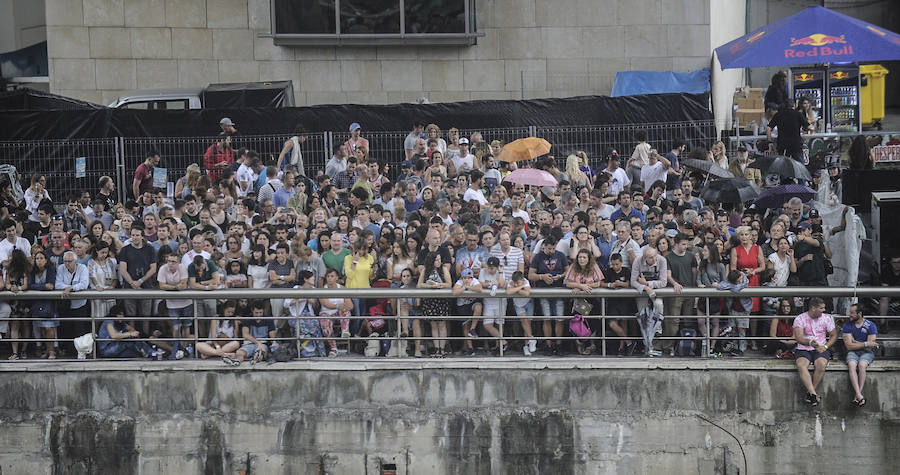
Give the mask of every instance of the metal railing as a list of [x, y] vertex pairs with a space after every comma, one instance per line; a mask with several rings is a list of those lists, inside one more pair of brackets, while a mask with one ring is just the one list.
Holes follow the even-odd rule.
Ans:
[[[167, 169], [167, 181], [174, 182], [183, 176], [188, 165], [195, 163], [203, 166], [203, 155], [217, 137], [117, 137], [100, 139], [22, 141], [0, 142], [0, 162], [14, 165], [22, 176], [24, 189], [29, 185], [28, 178], [32, 173], [41, 173], [47, 177], [47, 188], [55, 204], [63, 203], [72, 194], [88, 190], [93, 196], [98, 190], [98, 178], [107, 174], [115, 180], [121, 202], [130, 195], [134, 172], [150, 149], [158, 151], [162, 159], [160, 167]], [[486, 143], [496, 139], [505, 143], [527, 136], [544, 137], [553, 144], [552, 152], [562, 170], [567, 155], [578, 150], [586, 151], [593, 166], [599, 166], [606, 148], [616, 148], [621, 155], [630, 155], [636, 143], [634, 136], [637, 130], [647, 131], [649, 143], [664, 152], [676, 138], [685, 140], [691, 146], [709, 146], [716, 136], [714, 120], [688, 122], [562, 126], [532, 126], [497, 128], [460, 128], [460, 137], [470, 137], [473, 132], [480, 132]], [[389, 166], [388, 178], [394, 180], [400, 172], [399, 164], [405, 159], [404, 140], [410, 131], [369, 131], [362, 134], [370, 141], [370, 158], [385, 161]], [[349, 132], [308, 132], [306, 142], [301, 145], [307, 176], [315, 176], [317, 171], [323, 170], [335, 144], [342, 144], [349, 136]], [[232, 145], [235, 154], [240, 147], [255, 149], [266, 164], [274, 164], [290, 134], [238, 135], [233, 138]], [[85, 178], [75, 178], [75, 161], [77, 157], [86, 157]], [[446, 128], [440, 135], [448, 141]]]
[[[336, 289], [234, 289], [205, 291], [189, 290], [174, 292], [155, 290], [135, 290], [85, 291], [69, 294], [68, 299], [149, 299], [160, 300], [173, 298], [194, 300], [194, 332], [190, 338], [178, 337], [143, 337], [130, 340], [152, 342], [191, 341], [195, 349], [198, 342], [209, 341], [238, 341], [242, 339], [238, 334], [233, 338], [208, 338], [201, 336], [199, 331], [200, 321], [221, 320], [220, 316], [198, 316], [199, 300], [217, 299], [342, 298], [366, 299], [439, 298], [491, 298], [489, 294], [466, 292], [454, 296], [449, 289], [349, 289]], [[594, 314], [584, 316], [596, 324], [590, 337], [570, 336], [519, 336], [503, 333], [503, 324], [499, 325], [499, 336], [472, 338], [465, 336], [401, 336], [402, 331], [395, 331], [391, 336], [352, 336], [346, 339], [336, 335], [318, 337], [298, 335], [263, 340], [296, 342], [299, 348], [299, 340], [360, 342], [372, 339], [389, 340], [405, 351], [409, 341], [432, 341], [436, 340], [459, 341], [470, 340], [495, 342], [503, 356], [505, 341], [541, 340], [580, 341], [601, 345], [597, 352], [602, 356], [607, 356], [607, 342], [617, 342], [623, 340], [640, 340], [640, 336], [612, 336], [607, 328], [610, 321], [636, 319], [635, 315], [610, 315], [607, 311], [607, 299], [647, 299], [647, 294], [631, 289], [608, 290], [598, 289], [590, 293], [574, 293], [568, 289], [549, 289], [533, 288], [529, 297], [534, 300], [544, 298], [565, 299], [586, 298], [599, 300], [600, 305], [594, 307]], [[697, 326], [705, 325], [705, 334], [692, 337], [669, 335], [653, 337], [653, 341], [691, 340], [703, 342], [706, 349], [699, 357], [710, 357], [716, 341], [737, 339], [736, 337], [710, 334], [711, 319], [746, 318], [769, 321], [775, 315], [743, 316], [715, 315], [711, 310], [709, 302], [721, 298], [744, 297], [809, 297], [816, 296], [826, 298], [900, 298], [900, 287], [806, 287], [770, 288], [745, 288], [739, 294], [703, 288], [686, 288], [678, 294], [672, 288], [656, 289], [656, 298], [669, 299], [675, 297], [699, 298], [698, 315], [666, 315], [665, 319], [678, 319], [684, 322], [696, 321]], [[534, 316], [504, 316], [500, 317], [460, 315], [451, 315], [438, 317], [389, 315], [381, 317], [363, 316], [348, 316], [357, 320], [380, 318], [395, 320], [400, 330], [402, 320], [436, 321], [499, 318], [518, 323], [522, 320], [541, 319], [569, 319], [572, 315]], [[39, 300], [65, 301], [62, 291], [28, 291], [16, 293], [5, 291], [0, 293], [0, 302]], [[89, 321], [93, 332], [96, 336], [100, 323], [111, 318], [58, 318], [59, 323]], [[69, 338], [4, 338], [9, 342], [60, 342], [72, 342]], [[134, 322], [171, 320], [168, 316], [128, 315], [126, 319]], [[29, 322], [48, 319], [19, 317], [9, 317], [9, 321]], [[745, 339], [761, 341], [780, 339], [766, 336], [747, 335]], [[866, 316], [871, 320], [892, 320], [900, 317], [882, 316]], [[879, 341], [900, 341], [899, 337], [884, 337], [879, 334]], [[269, 319], [287, 321], [298, 317], [278, 316]], [[95, 339], [93, 358], [97, 357], [97, 343], [110, 340]], [[344, 318], [335, 316], [314, 316], [316, 320]], [[512, 298], [516, 296], [498, 293], [494, 298]], [[248, 317], [236, 316], [229, 319], [240, 320]]]

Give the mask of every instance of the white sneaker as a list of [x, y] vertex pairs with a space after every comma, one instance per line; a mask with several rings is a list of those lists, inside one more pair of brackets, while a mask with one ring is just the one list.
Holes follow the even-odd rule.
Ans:
[[531, 356], [532, 354], [531, 349], [530, 351], [529, 345], [525, 344], [523, 348], [523, 352], [525, 356]]
[[343, 330], [341, 333], [341, 339], [348, 339], [351, 337], [351, 333], [347, 330]]
[[535, 339], [530, 339], [527, 344], [528, 348], [531, 353], [533, 353], [537, 351], [537, 343]]
[[662, 352], [658, 350], [653, 349], [651, 349], [647, 351], [647, 356], [655, 357], [663, 355], [662, 354]]

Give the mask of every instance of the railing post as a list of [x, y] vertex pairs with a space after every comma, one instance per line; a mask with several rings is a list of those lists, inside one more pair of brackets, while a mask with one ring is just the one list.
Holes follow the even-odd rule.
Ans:
[[198, 309], [199, 307], [197, 299], [192, 300], [194, 318], [194, 343], [193, 347], [196, 356], [197, 348], [197, 344], [200, 330], [199, 325], [199, 320]]
[[606, 296], [601, 299], [601, 356], [607, 356], [606, 347], [607, 342], [606, 329], [606, 316], [607, 318], [606, 309]]
[[[97, 359], [98, 357], [99, 346], [96, 340], [97, 331], [96, 330], [96, 321], [92, 310], [90, 314], [91, 332], [93, 344], [92, 359]], [[92, 307], [93, 302], [89, 302], [87, 306]], [[57, 331], [56, 338], [59, 339], [59, 335]]]
[[706, 305], [705, 303], [706, 310], [705, 314], [706, 314], [705, 322], [704, 322], [706, 329], [705, 336], [706, 334], [706, 349], [703, 356], [704, 358], [708, 358], [712, 352], [711, 346], [712, 342], [710, 332], [710, 299], [705, 297]]

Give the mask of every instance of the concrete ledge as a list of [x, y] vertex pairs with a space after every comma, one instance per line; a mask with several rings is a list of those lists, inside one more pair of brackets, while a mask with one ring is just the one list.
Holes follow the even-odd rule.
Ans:
[[229, 367], [218, 361], [27, 361], [0, 364], [0, 471], [5, 474], [61, 473], [265, 473], [380, 473], [392, 465], [398, 473], [460, 474], [773, 473], [843, 473], [893, 473], [900, 444], [900, 361], [876, 361], [865, 387], [866, 407], [854, 406], [843, 364], [834, 362], [819, 389], [824, 401], [817, 407], [808, 407], [791, 361], [734, 358], [722, 360], [573, 357], [539, 358], [364, 359], [351, 357]]
[[[520, 357], [467, 357], [441, 359], [344, 357], [335, 359], [329, 358], [313, 358], [273, 364], [263, 363], [251, 365], [248, 361], [237, 367], [228, 366], [217, 360], [146, 361], [138, 360], [74, 360], [62, 361], [30, 360], [0, 363], [0, 373], [35, 372], [108, 372], [113, 371], [134, 372], [194, 372], [223, 371], [227, 372], [270, 371], [404, 371], [445, 369], [516, 370], [674, 370], [697, 371], [747, 371], [792, 372], [796, 370], [792, 360], [734, 358], [729, 359], [663, 358], [567, 357]], [[867, 370], [874, 373], [900, 371], [900, 360], [878, 360]], [[842, 372], [847, 370], [847, 365], [840, 361], [831, 361], [826, 370], [830, 372]]]

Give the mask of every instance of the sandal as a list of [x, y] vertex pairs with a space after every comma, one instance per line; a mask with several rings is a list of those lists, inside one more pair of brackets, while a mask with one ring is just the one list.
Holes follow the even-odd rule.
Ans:
[[327, 356], [330, 357], [336, 357], [338, 356], [338, 352], [336, 348], [331, 348]]
[[56, 359], [56, 353], [54, 352], [49, 352], [47, 358], [47, 359], [54, 360]]
[[8, 360], [12, 361], [17, 360], [19, 359], [19, 355], [17, 353], [13, 353], [9, 356]]
[[861, 407], [865, 406], [866, 402], [866, 398], [864, 397], [858, 401], [857, 405], [860, 407]]

